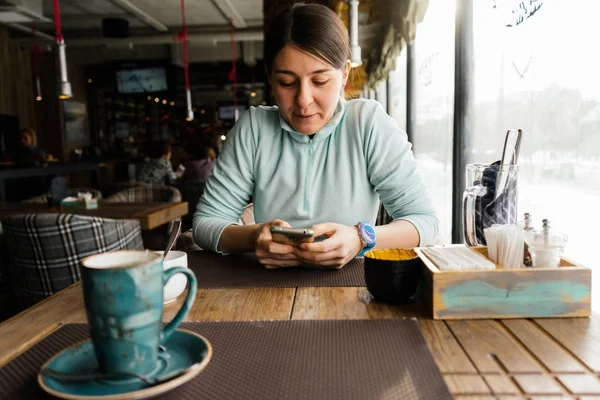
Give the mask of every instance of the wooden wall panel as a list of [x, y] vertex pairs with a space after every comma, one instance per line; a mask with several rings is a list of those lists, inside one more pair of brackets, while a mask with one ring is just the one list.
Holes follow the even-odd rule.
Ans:
[[62, 116], [61, 105], [56, 95], [57, 75], [56, 62], [54, 52], [43, 52], [40, 56], [40, 76], [43, 97], [43, 101], [39, 102], [35, 101], [35, 85], [33, 67], [33, 57], [31, 49], [10, 44], [7, 27], [0, 25], [0, 114], [13, 115], [19, 117], [20, 128], [32, 127], [36, 129], [38, 146], [62, 160], [65, 156], [62, 123]]
[[57, 73], [56, 58], [54, 52], [43, 52], [40, 57], [40, 73], [41, 87], [43, 95], [43, 101], [35, 103], [38, 143], [46, 152], [65, 162], [64, 153], [63, 117], [61, 101], [57, 98]]
[[19, 117], [20, 128], [35, 127], [34, 94], [33, 87], [32, 54], [30, 50], [25, 48], [14, 46], [9, 46], [8, 31], [6, 27], [0, 25], [0, 114], [15, 115]]
[[11, 80], [12, 74], [11, 62], [10, 61], [8, 43], [8, 32], [6, 28], [0, 25], [0, 114], [7, 114], [14, 115], [12, 111], [12, 105], [10, 101], [10, 94], [12, 86]]

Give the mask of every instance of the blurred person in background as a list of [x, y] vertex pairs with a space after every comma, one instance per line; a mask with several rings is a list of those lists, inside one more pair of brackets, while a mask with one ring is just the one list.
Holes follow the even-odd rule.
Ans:
[[212, 173], [213, 168], [216, 156], [214, 150], [209, 147], [204, 146], [193, 152], [193, 158], [185, 162], [184, 167], [185, 165], [184, 181], [206, 182], [208, 178]]
[[21, 145], [15, 157], [15, 164], [25, 166], [35, 166], [37, 167], [44, 166], [46, 162], [46, 152], [42, 149], [36, 146], [37, 142], [37, 139], [35, 130], [31, 128], [26, 128], [21, 130]]
[[155, 142], [152, 146], [150, 154], [151, 158], [141, 169], [138, 179], [139, 183], [162, 185], [167, 184], [173, 184], [179, 178], [183, 176], [185, 169], [182, 165], [179, 165], [178, 170], [174, 172], [171, 162], [172, 148], [169, 141]]

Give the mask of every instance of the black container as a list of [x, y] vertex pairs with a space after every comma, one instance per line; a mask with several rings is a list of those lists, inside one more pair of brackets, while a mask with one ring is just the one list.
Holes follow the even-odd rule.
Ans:
[[[422, 274], [423, 263], [416, 253], [411, 250], [389, 249], [380, 249], [367, 252], [364, 259], [365, 279], [368, 290], [375, 300], [395, 304], [409, 304], [414, 302], [416, 298]], [[405, 258], [408, 252], [415, 255], [411, 258]]]
[[130, 37], [129, 22], [127, 19], [115, 17], [108, 17], [102, 19], [102, 32], [104, 37], [115, 38], [126, 38]]

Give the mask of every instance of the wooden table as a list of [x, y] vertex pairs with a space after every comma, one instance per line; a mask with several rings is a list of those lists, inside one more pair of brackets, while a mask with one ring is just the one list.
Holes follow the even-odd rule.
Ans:
[[[187, 317], [187, 321], [277, 320], [330, 319], [375, 319], [409, 317], [417, 317], [426, 340], [450, 390], [457, 399], [471, 400], [496, 399], [576, 399], [583, 400], [600, 399], [600, 315], [594, 314], [591, 318], [435, 321], [428, 318], [421, 306], [390, 306], [369, 301], [370, 296], [364, 287], [340, 287], [312, 288], [215, 289], [198, 291], [195, 303]], [[0, 367], [58, 328], [63, 323], [86, 323], [81, 286], [77, 283], [0, 325]], [[170, 320], [179, 308], [185, 296], [181, 296], [177, 301], [165, 307], [165, 320]]]
[[6, 194], [5, 179], [17, 179], [27, 177], [31, 177], [70, 174], [76, 172], [84, 172], [89, 171], [97, 174], [99, 167], [99, 163], [89, 162], [71, 162], [73, 163], [59, 164], [50, 164], [45, 167], [35, 167], [23, 168], [0, 170], [0, 202], [6, 202]]
[[85, 209], [69, 208], [59, 209], [58, 207], [48, 208], [47, 204], [37, 203], [20, 203], [0, 204], [0, 219], [4, 218], [11, 215], [33, 213], [55, 213], [59, 212], [93, 216], [116, 219], [136, 219], [140, 221], [141, 228], [145, 230], [150, 230], [188, 214], [188, 202], [170, 203], [118, 203], [100, 202], [97, 209]]

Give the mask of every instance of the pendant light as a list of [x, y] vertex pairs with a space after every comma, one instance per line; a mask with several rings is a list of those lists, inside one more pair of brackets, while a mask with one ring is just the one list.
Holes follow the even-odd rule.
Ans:
[[59, 0], [53, 0], [53, 4], [55, 27], [55, 38], [57, 46], [59, 59], [59, 65], [60, 81], [58, 89], [58, 97], [61, 99], [67, 99], [72, 97], [72, 91], [71, 86], [68, 80], [67, 71], [66, 46], [61, 31]]
[[34, 42], [33, 50], [34, 56], [34, 61], [33, 59], [34, 66], [35, 80], [36, 90], [36, 94], [35, 101], [42, 101], [43, 98], [42, 95], [40, 79], [39, 58], [40, 52], [41, 54], [41, 49], [37, 42], [36, 26], [36, 22], [34, 20], [32, 23], [32, 31]]
[[229, 18], [231, 33], [231, 38], [230, 42], [231, 46], [232, 62], [232, 67], [230, 71], [228, 76], [229, 80], [233, 82], [233, 97], [234, 117], [234, 121], [237, 121], [239, 117], [239, 111], [237, 105], [237, 79], [236, 56], [235, 31], [235, 27], [233, 17]]
[[361, 47], [359, 46], [358, 39], [358, 10], [359, 0], [349, 0], [349, 29], [351, 45], [351, 67], [357, 67], [362, 65]]
[[192, 104], [191, 90], [190, 86], [189, 67], [188, 50], [187, 33], [187, 29], [185, 17], [185, 0], [181, 0], [182, 31], [177, 36], [177, 40], [182, 41], [183, 47], [183, 55], [184, 75], [185, 79], [186, 101], [186, 121], [194, 121], [194, 114]]

